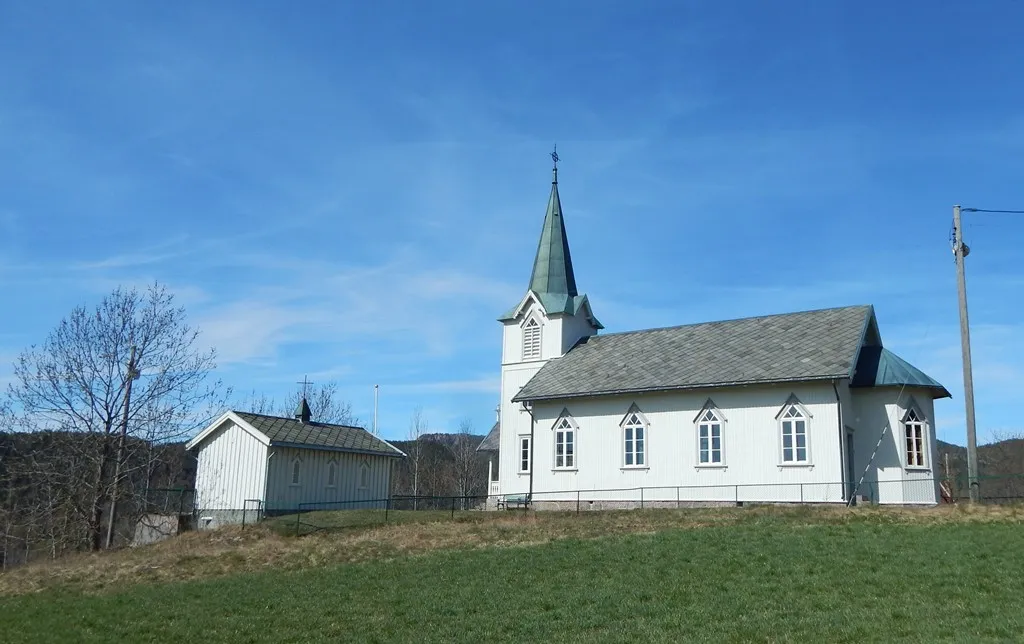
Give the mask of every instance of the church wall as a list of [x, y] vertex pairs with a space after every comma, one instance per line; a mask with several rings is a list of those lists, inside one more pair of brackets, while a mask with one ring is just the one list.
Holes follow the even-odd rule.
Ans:
[[521, 405], [510, 401], [534, 374], [539, 370], [544, 362], [534, 362], [504, 366], [502, 372], [500, 412], [499, 459], [500, 485], [502, 493], [514, 493], [524, 484], [528, 490], [528, 476], [519, 473], [518, 454], [518, 436], [530, 434], [530, 415], [521, 409]]
[[560, 343], [557, 355], [561, 356], [568, 352], [577, 342], [581, 338], [593, 335], [596, 331], [582, 311], [577, 316], [564, 316], [560, 318], [561, 324]]
[[196, 505], [200, 512], [211, 510], [242, 510], [245, 499], [262, 499], [265, 480], [266, 445], [233, 421], [227, 420], [222, 426], [203, 442], [197, 454]]
[[[843, 502], [843, 473], [836, 399], [831, 383], [796, 383], [764, 386], [736, 387], [581, 399], [535, 403], [534, 501], [576, 499], [576, 493], [560, 495], [556, 492], [582, 490], [583, 500], [635, 500], [643, 486], [647, 501], [710, 501]], [[795, 394], [810, 415], [808, 434], [811, 465], [781, 465], [781, 438], [777, 417], [791, 394]], [[697, 432], [694, 422], [709, 396], [725, 418], [723, 437], [725, 467], [699, 467]], [[623, 436], [620, 424], [633, 402], [649, 420], [646, 470], [623, 467]], [[577, 438], [577, 471], [554, 470], [554, 441], [552, 428], [564, 407], [579, 426]], [[528, 488], [528, 476], [509, 477], [503, 472], [515, 471], [515, 455], [508, 457], [508, 469], [503, 469], [502, 493], [525, 493]], [[529, 432], [529, 416], [521, 413], [516, 432]], [[502, 453], [515, 452], [515, 441], [503, 436]], [[596, 492], [610, 489], [623, 490], [619, 492]]]
[[542, 354], [543, 358], [548, 359], [563, 356], [563, 351], [561, 350], [563, 330], [563, 318], [560, 316], [553, 318], [546, 318], [542, 333]]
[[[383, 501], [390, 496], [390, 481], [392, 458], [380, 456], [321, 450], [273, 447], [268, 469], [269, 473], [268, 495], [266, 501], [266, 509], [271, 512], [296, 510], [300, 503], [326, 504], [320, 509], [329, 510], [354, 509], [364, 507], [384, 507], [385, 503], [348, 503], [353, 502]], [[360, 468], [364, 462], [370, 467], [369, 484], [366, 488], [359, 487]], [[328, 468], [332, 461], [338, 465], [335, 486], [328, 486], [329, 477]], [[292, 469], [295, 459], [300, 459], [300, 475], [298, 484], [292, 484]]]
[[[859, 477], [862, 470], [858, 471], [855, 464], [856, 456], [857, 427], [856, 412], [853, 401], [852, 392], [849, 386], [849, 380], [838, 381], [836, 388], [839, 394], [844, 430], [842, 437], [842, 463], [845, 481], [856, 481]], [[850, 446], [847, 442], [846, 433], [853, 433], [853, 459], [847, 454], [847, 450]], [[847, 490], [852, 493], [854, 483], [850, 483]]]
[[[502, 364], [522, 363], [522, 328], [520, 324], [521, 320], [504, 323], [503, 342], [503, 349]], [[542, 323], [542, 349], [541, 356], [548, 357], [562, 354], [552, 354], [549, 340], [557, 333], [557, 329], [552, 329], [552, 321], [541, 315], [540, 319]], [[528, 362], [540, 364], [542, 359], [536, 359]]]
[[[910, 388], [902, 390], [894, 388], [852, 389], [854, 415], [853, 420], [856, 424], [855, 443], [855, 467], [858, 480], [867, 467], [865, 483], [857, 493], [882, 503], [923, 504], [935, 504], [938, 498], [937, 464], [938, 454], [934, 431], [934, 406], [930, 391]], [[928, 443], [927, 468], [905, 468], [905, 437], [902, 420], [912, 399], [926, 417], [926, 439]], [[883, 428], [888, 428], [880, 444]], [[871, 456], [878, 445], [873, 461]]]

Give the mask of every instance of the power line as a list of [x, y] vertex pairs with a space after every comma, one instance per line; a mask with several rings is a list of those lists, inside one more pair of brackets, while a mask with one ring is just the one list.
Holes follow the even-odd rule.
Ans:
[[961, 212], [1009, 214], [1024, 214], [1024, 210], [964, 208], [956, 204], [953, 209], [953, 250], [956, 261], [957, 273], [964, 388], [965, 392], [965, 409], [967, 437], [968, 479], [971, 502], [979, 501], [977, 448], [976, 439], [976, 425], [969, 321], [968, 314], [965, 269], [965, 259], [971, 250], [963, 241], [963, 226]]
[[966, 207], [961, 209], [964, 212], [998, 213], [1007, 214], [1024, 214], [1024, 210], [1006, 210], [990, 209], [968, 208]]

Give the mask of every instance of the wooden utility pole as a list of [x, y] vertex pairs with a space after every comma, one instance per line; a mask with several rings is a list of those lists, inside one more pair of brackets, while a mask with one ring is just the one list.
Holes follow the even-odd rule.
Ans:
[[967, 440], [968, 484], [971, 502], [977, 502], [979, 498], [978, 468], [974, 397], [970, 340], [964, 261], [970, 250], [963, 242], [961, 208], [958, 204], [953, 207], [954, 243], [953, 249], [957, 267], [959, 308], [965, 401]]
[[112, 489], [105, 546], [109, 550], [113, 544], [114, 529], [116, 518], [117, 499], [121, 475], [122, 463], [124, 455], [129, 415], [132, 386], [133, 381], [139, 377], [135, 364], [136, 347], [132, 345], [130, 351], [125, 387], [125, 394], [120, 435], [119, 438], [115, 463], [115, 471]]

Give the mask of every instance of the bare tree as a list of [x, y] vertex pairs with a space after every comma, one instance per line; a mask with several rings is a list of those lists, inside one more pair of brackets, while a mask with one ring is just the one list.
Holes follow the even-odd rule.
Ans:
[[466, 509], [468, 502], [468, 497], [478, 493], [485, 477], [481, 475], [481, 459], [476, 450], [479, 441], [474, 439], [472, 421], [466, 418], [460, 421], [458, 431], [454, 438], [451, 450], [454, 458], [454, 477], [457, 496], [462, 497], [462, 509]]
[[[126, 482], [151, 469], [152, 444], [181, 440], [208, 421], [214, 410], [224, 403], [221, 394], [227, 392], [218, 381], [211, 381], [210, 374], [215, 366], [215, 351], [197, 348], [198, 330], [188, 325], [184, 309], [174, 306], [173, 295], [162, 285], [154, 284], [145, 291], [117, 288], [91, 311], [80, 305], [61, 321], [42, 344], [25, 350], [14, 363], [15, 382], [9, 386], [9, 395], [19, 413], [18, 422], [22, 430], [68, 432], [86, 435], [66, 445], [76, 474], [86, 465], [90, 474], [83, 479], [70, 481], [80, 492], [67, 499], [76, 517], [83, 517], [90, 548], [98, 551], [102, 544], [102, 520], [106, 503], [140, 491], [124, 489]], [[48, 471], [37, 473], [52, 479], [56, 490], [62, 474], [47, 464]], [[139, 374], [130, 398], [127, 394], [133, 370]], [[122, 430], [125, 435], [124, 450], [118, 449]]]
[[[427, 423], [423, 416], [422, 407], [416, 407], [413, 412], [410, 423], [408, 440], [413, 443], [407, 456], [409, 466], [412, 471], [412, 493], [413, 497], [418, 496], [419, 488], [419, 470], [422, 454], [421, 436], [426, 432], [427, 427]], [[416, 501], [414, 497], [414, 509], [416, 509]]]
[[[340, 399], [337, 382], [330, 381], [306, 391], [307, 403], [310, 407], [311, 419], [322, 423], [355, 426], [361, 421], [354, 414], [350, 403]], [[272, 398], [263, 393], [252, 392], [249, 396], [238, 403], [243, 410], [258, 414], [287, 417], [292, 417], [303, 395], [302, 388], [297, 388], [279, 404]]]
[[979, 448], [979, 459], [980, 471], [983, 475], [980, 482], [983, 497], [992, 500], [1005, 501], [1024, 497], [1024, 479], [1020, 478], [1024, 471], [1024, 432], [1009, 430], [993, 431], [991, 441]]
[[[307, 403], [310, 407], [311, 417], [315, 422], [352, 426], [358, 424], [359, 420], [353, 413], [350, 402], [340, 400], [337, 383], [332, 381], [312, 388], [306, 392]], [[293, 414], [302, 399], [302, 390], [298, 389], [286, 399], [283, 409], [289, 415]]]
[[257, 393], [254, 389], [248, 396], [235, 402], [233, 408], [239, 410], [261, 415], [277, 415], [278, 409], [276, 404], [273, 398], [269, 397], [264, 393]]

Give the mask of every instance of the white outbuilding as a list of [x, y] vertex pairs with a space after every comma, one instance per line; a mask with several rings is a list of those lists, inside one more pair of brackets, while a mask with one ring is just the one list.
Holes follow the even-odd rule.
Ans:
[[196, 504], [199, 528], [241, 522], [245, 515], [252, 520], [259, 513], [272, 515], [297, 511], [301, 504], [313, 504], [322, 509], [350, 509], [383, 506], [390, 494], [393, 469], [396, 460], [405, 456], [400, 450], [362, 428], [313, 422], [306, 401], [302, 400], [294, 418], [279, 417], [229, 410], [187, 443], [186, 449], [197, 453]]

